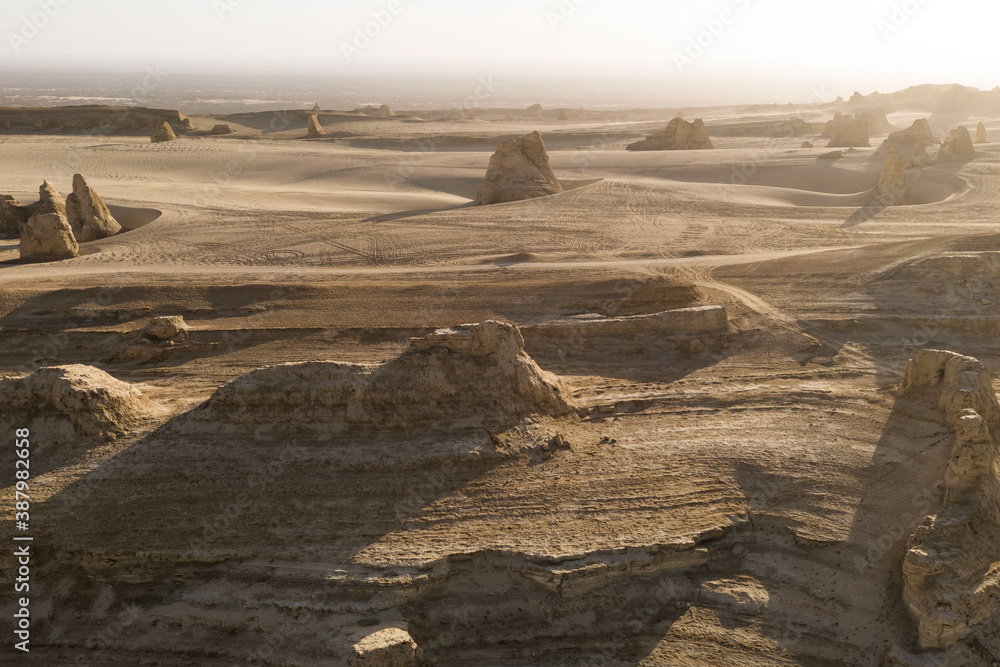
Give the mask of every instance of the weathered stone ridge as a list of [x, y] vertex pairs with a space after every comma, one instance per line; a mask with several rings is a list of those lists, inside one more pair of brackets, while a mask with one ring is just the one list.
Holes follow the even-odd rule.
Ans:
[[73, 181], [73, 193], [66, 199], [66, 209], [67, 217], [78, 242], [85, 242], [109, 237], [121, 231], [121, 227], [112, 214], [100, 196], [91, 188], [81, 174], [75, 174]]

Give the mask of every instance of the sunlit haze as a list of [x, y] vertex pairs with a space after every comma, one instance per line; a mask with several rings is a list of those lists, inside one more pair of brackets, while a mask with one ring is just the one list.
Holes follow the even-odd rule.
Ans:
[[1000, 55], [989, 38], [974, 39], [987, 26], [1000, 24], [1000, 4], [979, 1], [855, 0], [827, 3], [775, 0], [663, 1], [655, 0], [509, 0], [503, 3], [450, 0], [368, 0], [361, 2], [230, 0], [177, 0], [167, 3], [114, 0], [7, 0], [0, 11], [0, 68], [96, 66], [138, 71], [153, 65], [168, 71], [227, 70], [246, 73], [283, 72], [340, 74], [473, 77], [483, 75], [550, 82], [550, 86], [591, 84], [596, 90], [609, 82], [646, 87], [651, 99], [705, 100], [713, 96], [734, 101], [804, 101], [815, 88], [846, 96], [855, 90], [887, 92], [922, 83], [956, 83], [988, 89], [1000, 83]]

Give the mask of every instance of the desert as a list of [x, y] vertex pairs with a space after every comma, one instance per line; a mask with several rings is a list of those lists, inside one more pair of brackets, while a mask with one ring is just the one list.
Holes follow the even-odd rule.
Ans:
[[[11, 545], [2, 552], [5, 609], [31, 609], [28, 629], [11, 616], [4, 665], [480, 665], [993, 667], [1000, 662], [1000, 234], [998, 227], [1000, 88], [924, 83], [791, 101], [620, 105], [540, 91], [472, 104], [443, 87], [414, 94], [320, 92], [306, 84], [293, 95], [254, 77], [261, 104], [239, 100], [232, 77], [178, 79], [155, 99], [47, 104], [64, 81], [39, 71], [0, 92], [0, 418], [4, 439], [2, 517]], [[30, 592], [16, 588], [25, 556], [30, 551]], [[404, 30], [405, 11], [383, 29]]]

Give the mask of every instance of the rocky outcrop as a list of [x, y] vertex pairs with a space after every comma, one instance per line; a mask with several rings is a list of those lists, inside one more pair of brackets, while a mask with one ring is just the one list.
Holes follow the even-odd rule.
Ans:
[[311, 110], [315, 113], [319, 113], [323, 111], [320, 104], [317, 102]]
[[814, 144], [810, 142], [807, 141], [802, 143], [801, 148], [805, 149], [809, 149], [814, 148]]
[[21, 261], [38, 262], [58, 261], [78, 256], [79, 247], [69, 223], [65, 217], [56, 213], [50, 213], [31, 216], [21, 233], [19, 249]]
[[1000, 441], [1000, 406], [993, 391], [989, 374], [978, 360], [946, 351], [922, 350], [907, 365], [900, 396], [916, 400], [928, 400], [943, 412], [945, 423], [955, 432], [951, 459], [944, 474], [945, 488], [942, 512], [926, 518], [910, 539], [903, 565], [903, 599], [918, 628], [918, 647], [923, 650], [947, 649], [970, 636], [977, 625], [988, 619], [1000, 609]]
[[975, 143], [980, 144], [988, 143], [987, 129], [984, 123], [980, 122], [977, 127]]
[[561, 110], [558, 114], [557, 116], [557, 120], [560, 121], [568, 121], [569, 117], [566, 111], [565, 110]]
[[417, 645], [408, 632], [398, 628], [386, 628], [364, 638], [353, 646], [354, 655], [350, 662], [351, 667], [410, 667], [416, 664]]
[[520, 138], [507, 140], [500, 143], [490, 161], [484, 183], [478, 195], [479, 203], [483, 205], [519, 201], [562, 192], [563, 188], [551, 168], [548, 155], [540, 135], [537, 131]]
[[317, 114], [314, 113], [309, 115], [307, 122], [308, 126], [308, 131], [307, 136], [310, 138], [317, 138], [326, 135], [326, 133], [319, 121]]
[[523, 338], [515, 325], [493, 321], [440, 330], [423, 338], [411, 339], [409, 349], [399, 357], [380, 365], [321, 362], [288, 364], [255, 370], [218, 388], [206, 405], [206, 416], [212, 423], [311, 425], [385, 429], [448, 428], [457, 424], [475, 425], [491, 429], [504, 429], [533, 414], [564, 414], [570, 412], [560, 380], [541, 370], [523, 349]]
[[122, 337], [129, 338], [140, 336], [144, 336], [156, 341], [162, 341], [175, 339], [181, 337], [189, 331], [190, 327], [185, 321], [182, 316], [166, 316], [162, 317], [157, 317], [144, 327], [124, 333]]
[[96, 105], [81, 106], [39, 107], [0, 107], [0, 126], [16, 131], [20, 130], [50, 134], [83, 134], [103, 136], [116, 135], [149, 135], [150, 128], [161, 122], [167, 122], [179, 131], [191, 130], [190, 120], [175, 110], [155, 109], [135, 107]]
[[29, 207], [23, 206], [14, 197], [7, 195], [0, 195], [0, 236], [11, 237], [18, 237], [31, 215]]
[[701, 119], [697, 119], [693, 122], [686, 121], [682, 118], [678, 117], [670, 121], [663, 133], [655, 134], [645, 139], [627, 146], [628, 150], [638, 151], [657, 150], [701, 150], [714, 148], [706, 129], [704, 123]]
[[151, 136], [151, 143], [158, 143], [170, 141], [178, 139], [170, 124], [165, 121], [160, 121]]
[[897, 148], [893, 147], [889, 152], [884, 162], [879, 182], [876, 189], [876, 195], [879, 203], [886, 206], [908, 205], [916, 203], [907, 185], [902, 155]]
[[961, 126], [951, 131], [943, 143], [937, 156], [939, 160], [966, 159], [972, 159], [975, 155], [975, 150], [971, 135], [965, 126]]
[[376, 118], [392, 118], [396, 116], [392, 109], [387, 105], [381, 105], [378, 109], [374, 111], [371, 115]]
[[543, 107], [539, 104], [535, 104], [527, 107], [527, 113], [530, 119], [536, 121], [540, 121], [544, 120], [543, 111]]
[[39, 201], [32, 205], [30, 208], [31, 215], [54, 214], [62, 216], [66, 216], [66, 203], [61, 195], [49, 181], [44, 181], [39, 190]]
[[868, 122], [860, 115], [854, 117], [837, 113], [830, 123], [829, 128], [831, 139], [827, 147], [870, 147]]
[[820, 155], [817, 159], [820, 160], [838, 160], [844, 158], [843, 151], [834, 151]]
[[938, 145], [940, 142], [934, 135], [927, 119], [917, 119], [909, 128], [891, 133], [883, 142], [880, 147], [880, 152], [888, 152], [892, 147], [896, 147], [904, 156], [911, 156], [921, 152], [925, 152], [928, 147]]
[[894, 128], [889, 122], [884, 110], [877, 107], [861, 110], [855, 116], [856, 119], [861, 118], [867, 123], [870, 136], [875, 136], [887, 134]]
[[87, 183], [82, 174], [75, 174], [73, 181], [73, 192], [66, 200], [66, 215], [75, 236], [78, 242], [85, 242], [109, 237], [121, 231], [121, 227], [101, 198]]
[[106, 438], [119, 436], [133, 429], [145, 419], [158, 411], [157, 406], [132, 385], [118, 380], [99, 369], [83, 365], [66, 365], [43, 368], [25, 377], [0, 379], [0, 402], [4, 407], [0, 420], [11, 428], [29, 428], [33, 434], [32, 444], [74, 443], [79, 438]]
[[216, 124], [212, 129], [209, 134], [216, 135], [224, 135], [231, 134], [235, 132], [231, 125], [227, 124]]

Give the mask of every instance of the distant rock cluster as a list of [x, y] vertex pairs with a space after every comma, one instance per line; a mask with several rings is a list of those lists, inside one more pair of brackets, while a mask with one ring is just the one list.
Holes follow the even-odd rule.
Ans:
[[551, 168], [548, 155], [540, 134], [537, 131], [520, 138], [507, 140], [500, 143], [490, 161], [485, 180], [478, 196], [479, 203], [483, 205], [519, 201], [562, 192], [563, 188]]
[[670, 122], [662, 133], [655, 134], [643, 140], [628, 145], [627, 149], [633, 151], [688, 150], [701, 150], [714, 148], [704, 123], [700, 118], [690, 123], [682, 118], [677, 117]]
[[827, 147], [847, 147], [851, 148], [862, 147], [870, 147], [870, 132], [867, 120], [862, 115], [852, 116], [837, 113], [828, 126], [831, 138]]
[[20, 236], [20, 256], [23, 261], [39, 262], [69, 259], [78, 255], [79, 243], [105, 238], [121, 232], [121, 226], [116, 220], [102, 199], [88, 184], [82, 175], [76, 174], [73, 179], [73, 193], [65, 200], [50, 182], [46, 181], [40, 186], [38, 203], [24, 207], [11, 196], [0, 196], [0, 232], [9, 237]]

